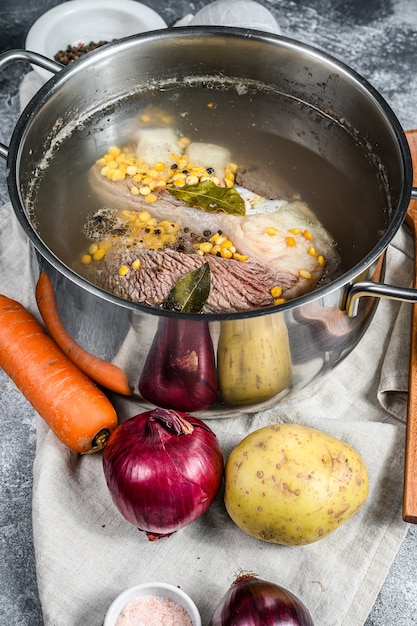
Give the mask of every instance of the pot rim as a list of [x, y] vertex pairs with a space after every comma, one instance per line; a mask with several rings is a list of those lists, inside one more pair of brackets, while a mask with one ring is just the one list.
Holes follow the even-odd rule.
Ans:
[[[210, 26], [188, 26], [151, 31], [127, 37], [113, 42], [93, 51], [62, 69], [45, 83], [29, 102], [19, 117], [13, 132], [7, 156], [7, 183], [13, 209], [17, 218], [31, 242], [40, 255], [64, 276], [81, 288], [102, 299], [131, 310], [145, 312], [151, 315], [209, 321], [250, 318], [296, 309], [347, 286], [381, 256], [403, 223], [411, 197], [413, 174], [411, 154], [405, 133], [394, 111], [376, 88], [358, 72], [332, 55], [318, 48], [289, 37], [234, 27]], [[398, 205], [384, 233], [376, 245], [355, 265], [349, 270], [329, 283], [301, 296], [280, 305], [230, 313], [202, 313], [198, 314], [174, 312], [149, 305], [132, 302], [111, 294], [87, 281], [62, 262], [46, 245], [35, 231], [27, 215], [20, 197], [17, 181], [17, 166], [22, 134], [51, 95], [65, 83], [71, 80], [71, 76], [96, 63], [98, 59], [104, 59], [112, 57], [117, 49], [135, 47], [140, 41], [190, 39], [198, 36], [236, 38], [265, 43], [277, 45], [289, 50], [301, 51], [312, 58], [323, 62], [355, 83], [373, 102], [382, 112], [394, 135], [401, 158], [403, 179]]]

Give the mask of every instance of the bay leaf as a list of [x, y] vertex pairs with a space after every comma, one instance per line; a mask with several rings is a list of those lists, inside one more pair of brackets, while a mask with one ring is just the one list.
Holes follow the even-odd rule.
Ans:
[[179, 188], [167, 187], [166, 190], [172, 195], [183, 202], [188, 206], [201, 208], [207, 212], [212, 212], [223, 211], [229, 214], [245, 215], [245, 202], [234, 187], [220, 187], [210, 180], [206, 180], [193, 185], [185, 185]]
[[189, 272], [176, 282], [172, 288], [163, 306], [164, 309], [172, 310], [177, 312], [194, 313], [200, 313], [209, 295], [210, 291], [211, 275], [209, 263], [207, 262], [198, 268]]

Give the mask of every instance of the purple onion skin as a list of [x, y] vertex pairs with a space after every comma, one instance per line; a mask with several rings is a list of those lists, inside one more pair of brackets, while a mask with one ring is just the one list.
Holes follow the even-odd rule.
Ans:
[[214, 613], [208, 626], [314, 626], [310, 613], [305, 606], [294, 594], [275, 584], [260, 579], [250, 574], [245, 574], [238, 577], [227, 591]]
[[161, 317], [159, 321], [158, 328], [144, 366], [139, 382], [139, 391], [144, 398], [158, 406], [188, 412], [203, 410], [211, 406], [217, 399], [217, 376], [214, 350], [207, 322], [202, 321]]
[[151, 541], [167, 536], [198, 519], [209, 507], [217, 495], [222, 479], [224, 465], [222, 451], [216, 435], [204, 422], [187, 414], [160, 408], [139, 414], [123, 423], [111, 434], [103, 453], [103, 467], [106, 481], [116, 507], [127, 521], [146, 533]]

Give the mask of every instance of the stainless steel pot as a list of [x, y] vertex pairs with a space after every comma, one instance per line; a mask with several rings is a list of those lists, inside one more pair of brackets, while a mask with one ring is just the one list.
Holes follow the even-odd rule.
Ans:
[[[45, 269], [54, 283], [60, 314], [70, 335], [82, 346], [99, 357], [117, 363], [126, 373], [139, 403], [147, 404], [138, 391], [138, 380], [148, 366], [147, 357], [162, 320], [184, 320], [189, 332], [198, 337], [208, 329], [216, 357], [215, 374], [220, 388], [216, 402], [195, 412], [205, 417], [227, 416], [239, 410], [249, 412], [277, 403], [334, 369], [353, 349], [368, 329], [380, 296], [417, 302], [416, 291], [384, 284], [384, 251], [402, 224], [411, 195], [417, 194], [412, 188], [412, 167], [408, 144], [400, 124], [383, 98], [359, 75], [327, 54], [287, 38], [229, 28], [202, 27], [159, 31], [120, 40], [90, 54], [64, 69], [52, 61], [26, 51], [11, 51], [0, 56], [0, 71], [13, 62], [23, 61], [41, 65], [55, 74], [36, 94], [18, 120], [9, 146], [0, 144], [0, 154], [8, 160], [8, 189], [16, 216], [33, 244], [35, 273]], [[77, 238], [80, 230], [70, 230], [68, 216], [76, 209], [71, 191], [65, 188], [65, 163], [56, 184], [42, 188], [42, 174], [64, 151], [73, 163], [79, 153], [90, 164], [116, 141], [127, 118], [123, 112], [126, 104], [142, 92], [167, 90], [167, 96], [184, 83], [215, 90], [222, 84], [233, 90], [235, 105], [240, 95], [251, 90], [265, 92], [275, 105], [251, 112], [251, 120], [261, 133], [272, 133], [307, 149], [328, 166], [320, 170], [321, 181], [307, 163], [299, 167], [298, 178], [307, 180], [306, 190], [319, 217], [339, 243], [344, 272], [339, 278], [309, 294], [275, 308], [225, 315], [181, 315], [124, 301], [89, 284], [69, 267], [66, 247]], [[237, 133], [246, 113], [237, 107], [231, 116]], [[350, 202], [349, 189], [359, 189], [361, 202]], [[42, 226], [56, 235], [51, 241], [43, 236]], [[196, 392], [191, 378], [187, 383], [190, 397]], [[336, 173], [343, 177], [343, 186], [332, 178]], [[288, 171], [299, 165], [292, 162]]]

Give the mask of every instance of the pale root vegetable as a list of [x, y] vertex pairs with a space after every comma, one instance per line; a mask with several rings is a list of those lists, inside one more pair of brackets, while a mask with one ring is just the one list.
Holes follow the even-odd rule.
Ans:
[[315, 429], [295, 424], [275, 424], [258, 429], [247, 436], [233, 449], [227, 460], [225, 468], [225, 504], [227, 512], [238, 527], [250, 535], [267, 542], [289, 545], [303, 545], [315, 542], [329, 535], [355, 514], [366, 501], [369, 489], [367, 467], [358, 452], [344, 442]]
[[292, 376], [292, 366], [287, 327], [284, 318], [279, 313], [256, 317], [222, 321], [218, 345], [218, 371], [219, 387], [222, 399], [227, 403], [233, 405], [246, 405], [264, 402], [270, 399], [282, 391], [290, 384]]

